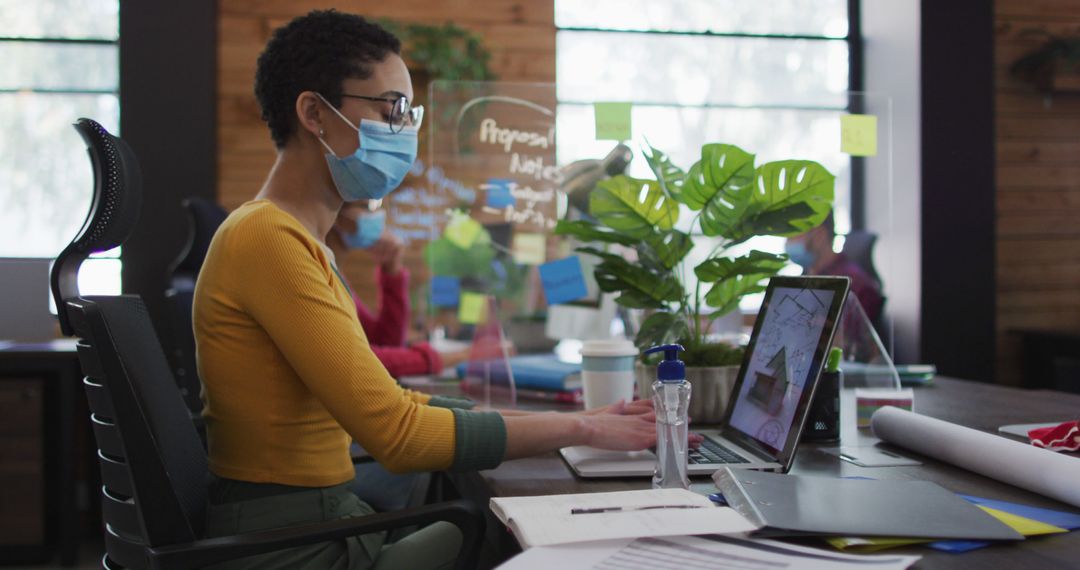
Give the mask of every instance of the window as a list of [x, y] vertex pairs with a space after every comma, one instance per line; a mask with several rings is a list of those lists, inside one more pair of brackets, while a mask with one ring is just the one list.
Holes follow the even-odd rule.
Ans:
[[[851, 226], [851, 161], [837, 158], [838, 118], [848, 107], [850, 41], [847, 0], [777, 0], [765, 3], [748, 0], [674, 0], [660, 3], [646, 0], [556, 0], [558, 121], [557, 126], [559, 164], [606, 155], [612, 142], [593, 140], [592, 103], [598, 101], [632, 101], [633, 148], [645, 141], [668, 153], [676, 164], [686, 169], [700, 158], [700, 147], [707, 142], [729, 142], [757, 154], [758, 163], [787, 158], [816, 159], [837, 176], [835, 215], [837, 231], [844, 234]], [[765, 237], [750, 241], [743, 247], [782, 252], [784, 239]], [[628, 174], [644, 178], [653, 177], [639, 147]], [[708, 248], [698, 245], [686, 263], [698, 264]], [[685, 214], [679, 222], [699, 240], [707, 239], [689, 226], [691, 216]], [[747, 298], [747, 307], [761, 301]], [[784, 272], [799, 273], [794, 265]], [[817, 155], [814, 149], [831, 149]]]
[[[92, 173], [83, 142], [71, 126], [81, 116], [95, 119], [111, 132], [118, 133], [119, 111], [118, 0], [0, 0], [0, 59], [6, 63], [0, 68], [0, 123], [4, 126], [0, 141], [0, 257], [54, 257], [69, 243], [83, 224], [91, 201]], [[82, 293], [119, 294], [121, 265], [118, 248], [95, 256], [84, 264], [78, 276]]]

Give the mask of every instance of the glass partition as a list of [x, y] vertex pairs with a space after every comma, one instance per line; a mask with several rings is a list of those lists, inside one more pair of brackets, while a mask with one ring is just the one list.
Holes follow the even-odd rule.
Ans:
[[[886, 354], [891, 352], [892, 332], [888, 317], [889, 277], [902, 269], [892, 267], [892, 125], [891, 100], [881, 94], [836, 92], [822, 88], [815, 104], [762, 106], [744, 107], [729, 98], [704, 107], [685, 108], [625, 103], [626, 118], [611, 118], [620, 108], [616, 92], [600, 93], [561, 84], [435, 81], [430, 88], [425, 167], [417, 170], [421, 183], [398, 192], [395, 203], [416, 239], [423, 239], [427, 274], [422, 302], [429, 330], [450, 339], [471, 340], [479, 322], [476, 312], [481, 297], [492, 302], [506, 336], [519, 352], [550, 352], [557, 342], [634, 333], [641, 320], [640, 311], [617, 306], [609, 295], [602, 295], [593, 276], [595, 256], [573, 252], [579, 244], [553, 232], [557, 221], [588, 217], [588, 196], [598, 182], [618, 172], [645, 179], [655, 178], [642, 153], [650, 145], [669, 154], [673, 163], [686, 171], [700, 156], [702, 144], [717, 142], [735, 144], [756, 155], [755, 164], [788, 159], [816, 160], [836, 177], [831, 252], [842, 254], [842, 267], [853, 267], [880, 291], [883, 302], [873, 303], [860, 299]], [[693, 211], [681, 206], [675, 226], [690, 235], [695, 245], [682, 263], [688, 292], [696, 289], [693, 267], [708, 257], [716, 239], [703, 235]], [[711, 322], [716, 336], [743, 339], [761, 298], [752, 294], [743, 300], [740, 312]], [[736, 254], [753, 249], [783, 254], [785, 237], [763, 236], [738, 245]], [[790, 262], [780, 273], [826, 272], [831, 268], [802, 260], [805, 267]], [[616, 245], [607, 251], [629, 256]]]

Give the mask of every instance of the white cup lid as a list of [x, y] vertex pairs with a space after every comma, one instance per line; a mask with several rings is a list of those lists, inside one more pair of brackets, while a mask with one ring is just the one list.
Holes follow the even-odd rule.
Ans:
[[581, 351], [582, 357], [614, 357], [637, 356], [639, 351], [632, 341], [625, 339], [605, 339], [601, 340], [588, 340], [584, 341]]

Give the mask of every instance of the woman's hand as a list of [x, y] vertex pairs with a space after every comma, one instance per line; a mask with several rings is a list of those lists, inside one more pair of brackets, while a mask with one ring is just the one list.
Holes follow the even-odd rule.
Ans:
[[608, 413], [595, 414], [582, 417], [585, 425], [586, 435], [585, 445], [602, 449], [624, 451], [636, 451], [655, 446], [656, 442], [656, 432], [655, 415], [651, 410], [647, 413], [631, 415], [623, 415]]
[[578, 413], [585, 415], [609, 414], [620, 415], [637, 415], [653, 411], [653, 404], [651, 400], [639, 400], [628, 401], [622, 400], [610, 405], [583, 411]]
[[[635, 400], [628, 402], [621, 400], [613, 404], [599, 408], [578, 412], [580, 415], [587, 416], [612, 415], [630, 416], [649, 415], [652, 419], [655, 440], [655, 415], [652, 400], [647, 399], [645, 400]], [[688, 434], [688, 443], [691, 448], [698, 448], [705, 437], [700, 434], [692, 432]]]

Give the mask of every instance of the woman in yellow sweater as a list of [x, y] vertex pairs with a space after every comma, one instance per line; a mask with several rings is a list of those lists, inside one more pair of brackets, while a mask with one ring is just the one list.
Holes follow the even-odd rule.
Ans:
[[[276, 30], [258, 62], [255, 91], [279, 154], [256, 199], [236, 209], [216, 233], [197, 283], [194, 316], [200, 376], [203, 380], [211, 476], [207, 533], [218, 535], [367, 514], [372, 510], [347, 490], [355, 475], [348, 450], [352, 438], [393, 472], [488, 469], [508, 460], [575, 445], [631, 450], [644, 449], [655, 442], [654, 418], [646, 405], [619, 405], [595, 414], [542, 414], [467, 410], [456, 401], [408, 391], [396, 384], [370, 349], [350, 295], [323, 240], [345, 201], [381, 198], [397, 186], [413, 162], [422, 110], [410, 106], [414, 91], [395, 36], [358, 16], [331, 11], [309, 13]], [[380, 534], [246, 559], [233, 567], [284, 568], [439, 568], [453, 564], [461, 537], [452, 525], [436, 523], [390, 546]]]

